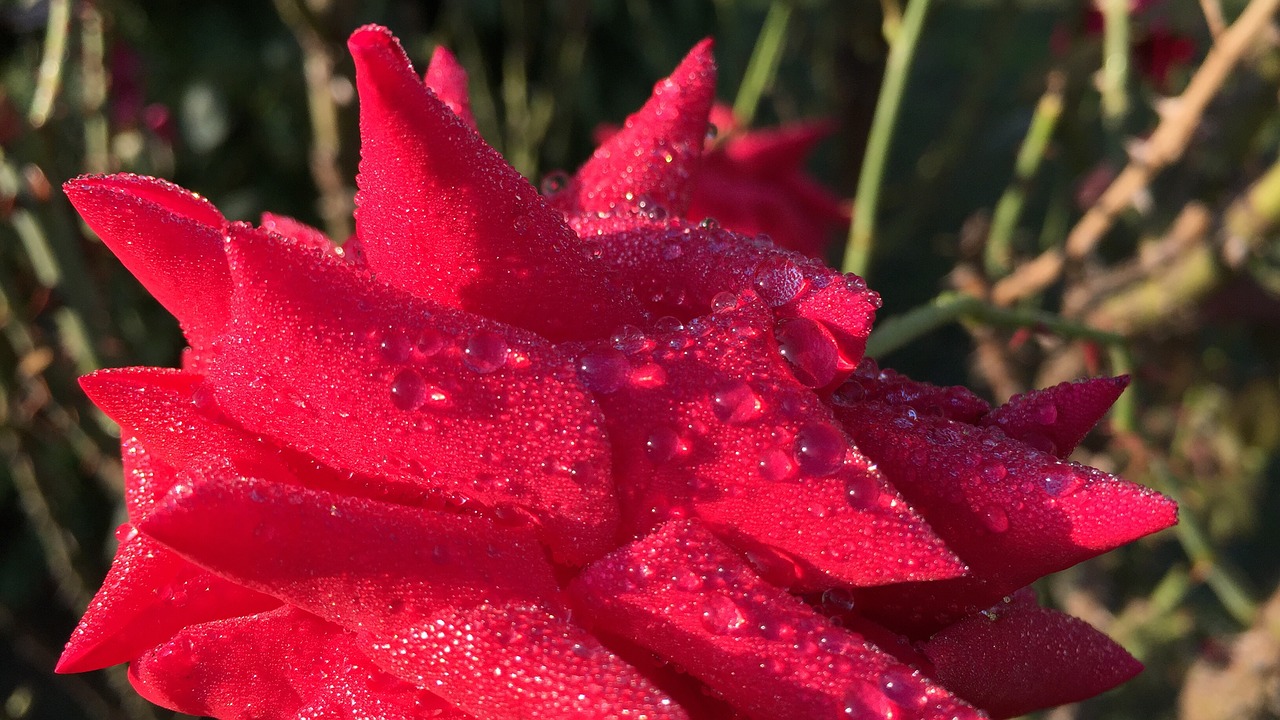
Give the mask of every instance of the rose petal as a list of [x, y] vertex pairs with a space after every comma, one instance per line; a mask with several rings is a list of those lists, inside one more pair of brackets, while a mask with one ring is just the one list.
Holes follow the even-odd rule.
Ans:
[[176, 470], [153, 457], [145, 448], [141, 441], [127, 430], [122, 430], [121, 452], [124, 481], [124, 497], [127, 517], [135, 521], [149, 513], [154, 506], [168, 491], [176, 481]]
[[921, 414], [942, 416], [952, 420], [973, 424], [990, 411], [990, 406], [966, 387], [958, 386], [938, 386], [912, 379], [890, 369], [880, 369], [873, 359], [864, 359], [852, 375], [834, 393], [832, 399], [835, 403], [847, 405], [870, 402], [878, 402], [890, 405], [904, 405]]
[[336, 252], [341, 255], [336, 244], [321, 230], [288, 216], [267, 212], [263, 212], [261, 219], [261, 228], [288, 238], [300, 244], [310, 246], [328, 252]]
[[176, 492], [144, 521], [144, 530], [206, 567], [261, 589], [367, 638], [374, 661], [394, 674], [419, 682], [463, 709], [486, 718], [570, 717], [597, 707], [602, 715], [650, 712], [650, 717], [684, 717], [667, 697], [560, 613], [556, 581], [539, 545], [520, 527], [500, 527], [488, 519], [433, 512], [246, 479], [210, 477], [181, 493]]
[[116, 531], [120, 542], [111, 569], [68, 642], [55, 671], [69, 673], [89, 671], [132, 660], [147, 649], [166, 640], [187, 625], [264, 611], [280, 604], [276, 599], [235, 584], [194, 565], [125, 523]]
[[154, 703], [190, 715], [218, 717], [223, 720], [360, 720], [378, 718], [385, 720], [416, 720], [420, 718], [470, 718], [434, 695], [380, 671], [362, 654], [358, 639], [334, 625], [295, 608], [285, 606], [271, 612], [206, 623], [187, 628], [140, 658], [130, 666], [129, 679], [139, 694]]
[[1030, 604], [1014, 603], [962, 620], [934, 635], [922, 647], [935, 666], [937, 678], [959, 696], [988, 712], [996, 720], [1089, 698], [1118, 686], [1141, 672], [1142, 664], [1109, 638], [1080, 619]]
[[86, 222], [138, 280], [178, 320], [188, 341], [199, 350], [226, 325], [230, 283], [223, 245], [223, 234], [226, 222], [218, 211], [203, 198], [163, 180], [128, 174], [104, 176], [82, 176], [67, 182], [63, 190]]
[[424, 77], [424, 84], [435, 93], [436, 97], [442, 102], [467, 125], [475, 130], [476, 124], [470, 105], [467, 73], [450, 50], [443, 46], [439, 46], [434, 50]]
[[796, 598], [763, 582], [728, 548], [694, 522], [670, 522], [648, 536], [590, 565], [570, 586], [579, 607], [595, 624], [636, 641], [686, 670], [749, 717], [761, 720], [779, 718], [978, 718], [982, 716], [938, 686], [855, 635], [834, 625]]
[[688, 206], [695, 173], [702, 154], [708, 127], [708, 119], [715, 92], [716, 72], [710, 38], [694, 47], [670, 76], [655, 85], [652, 96], [641, 109], [627, 119], [623, 128], [603, 143], [579, 170], [567, 188], [555, 195], [555, 204], [570, 213], [611, 213], [621, 210], [637, 210], [650, 216], [683, 215]]
[[362, 144], [356, 222], [365, 257], [381, 280], [417, 296], [533, 330], [555, 340], [599, 338], [621, 322], [638, 322], [643, 314], [633, 299], [611, 287], [605, 270], [536, 190], [428, 90], [414, 73], [399, 44], [384, 27], [368, 26], [354, 32], [348, 44], [355, 61], [360, 104]]
[[976, 427], [938, 417], [921, 416], [908, 407], [866, 403], [853, 406], [835, 406], [836, 414], [857, 443], [954, 552], [971, 567], [971, 576], [927, 584], [915, 584], [859, 591], [859, 607], [870, 616], [915, 638], [998, 601], [1001, 597], [1042, 577], [1176, 523], [1176, 504], [1159, 493], [1092, 468], [1062, 461], [1009, 438], [998, 430]]
[[579, 362], [587, 386], [595, 389], [607, 420], [627, 531], [639, 536], [669, 518], [697, 516], [734, 547], [758, 553], [774, 582], [808, 588], [845, 584], [864, 585], [950, 577], [963, 573], [963, 566], [845, 438], [828, 409], [791, 374], [771, 333], [771, 313], [748, 291], [739, 306], [691, 321], [688, 327], [644, 336], [634, 328], [615, 337], [622, 350], [602, 345], [584, 351]]
[[635, 291], [655, 316], [671, 315], [684, 321], [708, 313], [721, 293], [736, 294], [752, 288], [774, 311], [786, 336], [784, 343], [797, 351], [797, 363], [808, 376], [806, 382], [817, 388], [833, 387], [851, 372], [861, 359], [880, 298], [855, 275], [844, 275], [809, 258], [782, 249], [768, 241], [736, 234], [713, 225], [696, 226], [680, 221], [641, 224], [610, 219], [573, 219], [583, 237], [597, 236], [603, 259], [613, 268], [619, 281]]
[[543, 340], [530, 333], [416, 299], [381, 286], [339, 260], [252, 231], [233, 229], [229, 246], [235, 280], [235, 320], [220, 344], [220, 355], [210, 372], [218, 405], [243, 426], [312, 456], [331, 467], [382, 478], [386, 481], [447, 491], [500, 514], [521, 514], [536, 522], [541, 536], [565, 562], [582, 563], [613, 547], [618, 514], [602, 417], [594, 401], [572, 372], [570, 361]]
[[981, 424], [997, 426], [1011, 437], [1059, 457], [1067, 457], [1114, 403], [1129, 384], [1129, 376], [1095, 378], [1066, 383], [1017, 395], [982, 418]]

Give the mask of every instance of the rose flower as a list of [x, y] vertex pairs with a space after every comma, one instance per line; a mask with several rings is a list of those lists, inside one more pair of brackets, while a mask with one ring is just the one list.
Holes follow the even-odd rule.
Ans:
[[182, 367], [103, 370], [82, 379], [87, 394], [122, 427], [128, 517], [111, 572], [70, 641], [57, 669], [72, 673], [129, 661], [131, 683], [148, 700], [185, 713], [223, 718], [1000, 718], [1097, 694], [1133, 676], [1141, 665], [1085, 622], [1039, 607], [1028, 583], [1176, 522], [1174, 503], [1152, 491], [1064, 459], [1124, 388], [1124, 379], [1091, 380], [1027, 394], [994, 409], [965, 389], [929, 386], [877, 368], [861, 356], [879, 298], [861, 282], [768, 241], [681, 219], [692, 194], [715, 83], [709, 41], [697, 46], [650, 100], [551, 197], [542, 197], [469, 126], [464, 77], [448, 53], [437, 52], [425, 85], [386, 29], [366, 26], [353, 35], [362, 140], [355, 238], [343, 247], [291, 218], [267, 215], [261, 227], [226, 220], [206, 200], [160, 180], [128, 175], [78, 177], [65, 190], [88, 223], [181, 324], [189, 344]]

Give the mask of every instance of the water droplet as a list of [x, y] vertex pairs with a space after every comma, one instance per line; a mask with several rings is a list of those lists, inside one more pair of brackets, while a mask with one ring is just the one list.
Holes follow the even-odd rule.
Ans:
[[544, 175], [541, 181], [540, 186], [541, 193], [547, 197], [551, 197], [563, 191], [568, 185], [570, 181], [570, 177], [566, 172], [559, 170], [553, 170]]
[[763, 637], [769, 640], [780, 641], [789, 643], [795, 638], [796, 630], [794, 626], [784, 620], [776, 618], [768, 618], [760, 622], [759, 627], [760, 632]]
[[1043, 425], [1052, 425], [1058, 420], [1058, 409], [1056, 405], [1051, 402], [1041, 402], [1034, 410], [1032, 414], [1034, 421]]
[[486, 330], [481, 330], [474, 333], [468, 338], [464, 350], [464, 361], [467, 366], [478, 373], [487, 374], [500, 368], [506, 363], [508, 348], [505, 338], [494, 332]]
[[684, 251], [683, 245], [679, 239], [672, 238], [665, 241], [660, 250], [660, 257], [664, 260], [670, 261], [675, 260], [682, 256]]
[[164, 602], [172, 605], [175, 607], [182, 607], [186, 605], [188, 600], [188, 593], [185, 587], [181, 585], [174, 585], [170, 584], [164, 586], [160, 593], [160, 599]]
[[731, 634], [740, 630], [746, 623], [746, 618], [742, 611], [732, 599], [722, 595], [715, 595], [710, 598], [703, 613], [703, 622], [705, 627], [712, 632], [721, 635]]
[[710, 142], [716, 140], [719, 134], [719, 128], [713, 123], [708, 123], [705, 135], [705, 139]]
[[855, 472], [850, 474], [846, 481], [846, 500], [850, 507], [856, 510], [866, 511], [878, 506], [881, 494], [881, 490], [874, 477], [868, 474]]
[[713, 217], [708, 216], [699, 222], [699, 228], [706, 230], [714, 230], [720, 228], [720, 223]]
[[444, 333], [433, 327], [429, 327], [421, 330], [417, 337], [415, 345], [418, 352], [425, 357], [429, 357], [433, 356], [442, 350], [446, 343], [446, 337]]
[[401, 333], [392, 331], [384, 334], [381, 339], [379, 347], [382, 357], [389, 363], [397, 364], [406, 362], [410, 358], [411, 345], [408, 337]]
[[756, 269], [753, 279], [753, 284], [761, 299], [772, 307], [777, 307], [789, 303], [799, 295], [804, 283], [803, 273], [796, 264], [784, 256], [778, 255], [764, 260]]
[[927, 694], [914, 674], [904, 667], [890, 667], [881, 676], [881, 689], [886, 698], [900, 706], [910, 708], [920, 708], [928, 701]]
[[762, 403], [759, 397], [747, 383], [740, 379], [731, 379], [718, 386], [712, 394], [713, 412], [721, 421], [736, 424], [745, 423], [759, 418], [762, 413]]
[[423, 404], [426, 394], [426, 385], [417, 371], [410, 368], [405, 368], [396, 373], [391, 385], [390, 392], [393, 404], [399, 409], [407, 411], [416, 409]]
[[838, 351], [834, 340], [828, 331], [816, 321], [806, 318], [794, 318], [784, 323], [775, 331], [781, 354], [788, 361], [795, 376], [803, 384], [810, 387], [821, 387], [833, 382], [838, 369]]
[[1007, 475], [1007, 469], [1003, 464], [997, 463], [993, 463], [982, 467], [979, 471], [979, 474], [983, 480], [989, 483], [996, 483], [1002, 481]]
[[643, 331], [634, 325], [622, 325], [612, 334], [610, 341], [615, 348], [624, 353], [630, 354], [643, 350], [647, 346], [648, 341]]
[[700, 590], [704, 587], [704, 579], [699, 575], [693, 571], [687, 568], [678, 568], [673, 577], [673, 582], [676, 588], [688, 592]]
[[844, 437], [837, 429], [827, 423], [811, 423], [803, 427], [797, 432], [793, 445], [793, 454], [797, 464], [802, 472], [811, 476], [825, 476], [835, 472], [843, 464], [847, 445]]
[[122, 544], [132, 541], [139, 533], [137, 528], [128, 524], [122, 524], [115, 530], [115, 536], [118, 542]]
[[731, 311], [737, 308], [739, 304], [738, 298], [734, 293], [725, 291], [717, 294], [713, 297], [711, 304], [712, 311], [718, 313]]
[[787, 480], [793, 477], [795, 473], [795, 466], [790, 456], [785, 452], [779, 449], [774, 449], [764, 453], [758, 462], [758, 469], [761, 477], [767, 481], [776, 482]]
[[592, 391], [607, 394], [615, 392], [625, 385], [630, 375], [630, 364], [625, 354], [619, 350], [612, 348], [599, 348], [586, 353], [579, 358], [578, 369], [585, 385]]
[[1042, 480], [1042, 489], [1051, 496], [1058, 497], [1069, 495], [1079, 490], [1083, 483], [1078, 473], [1068, 466], [1056, 465], [1048, 470]]
[[1004, 509], [996, 505], [988, 505], [980, 510], [980, 518], [984, 526], [989, 530], [996, 533], [1002, 533], [1009, 529], [1009, 520], [1007, 514]]
[[855, 607], [855, 599], [853, 594], [848, 588], [828, 588], [822, 593], [821, 600], [824, 606], [836, 612], [852, 612]]
[[654, 321], [654, 328], [657, 332], [666, 333], [675, 333], [683, 331], [684, 325], [679, 319], [672, 316], [664, 316]]
[[669, 462], [683, 457], [689, 453], [690, 449], [688, 442], [674, 430], [668, 427], [661, 427], [652, 431], [646, 441], [645, 451], [650, 460], [659, 464]]

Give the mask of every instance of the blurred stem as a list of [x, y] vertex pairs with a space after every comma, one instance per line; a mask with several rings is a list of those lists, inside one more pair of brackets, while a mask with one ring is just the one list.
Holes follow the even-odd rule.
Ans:
[[65, 62], [70, 21], [70, 0], [50, 0], [42, 60], [38, 70], [37, 83], [28, 117], [29, 122], [33, 128], [40, 128], [47, 122], [60, 89]]
[[80, 8], [81, 48], [82, 108], [84, 115], [85, 158], [84, 169], [92, 173], [105, 173], [110, 171], [110, 141], [108, 124], [102, 110], [107, 98], [107, 77], [104, 63], [105, 51], [102, 14], [93, 4], [85, 3]]
[[773, 86], [786, 43], [786, 34], [791, 12], [790, 4], [784, 0], [774, 0], [770, 6], [746, 69], [733, 106], [734, 116], [743, 127], [751, 126], [763, 94]]
[[351, 234], [350, 219], [351, 200], [339, 163], [341, 143], [338, 110], [331, 87], [335, 65], [333, 53], [321, 34], [314, 19], [301, 0], [273, 0], [277, 13], [293, 34], [303, 53], [304, 72], [312, 134], [310, 161], [311, 174], [320, 194], [319, 211], [326, 231], [334, 241], [342, 241]]
[[977, 297], [954, 292], [943, 292], [928, 304], [888, 319], [879, 325], [868, 340], [866, 354], [873, 357], [881, 357], [898, 349], [946, 324], [965, 319], [988, 325], [1009, 328], [1031, 328], [1056, 334], [1067, 338], [1089, 340], [1110, 346], [1124, 343], [1125, 339], [1120, 336], [1075, 323], [1054, 314], [1031, 309], [1003, 308], [991, 305]]
[[1238, 572], [1218, 556], [1195, 515], [1190, 512], [1181, 497], [1180, 484], [1162, 460], [1152, 454], [1149, 459], [1157, 484], [1157, 488], [1178, 503], [1181, 510], [1178, 523], [1175, 527], [1175, 534], [1184, 551], [1193, 563], [1192, 574], [1201, 578], [1215, 594], [1224, 607], [1240, 625], [1247, 627], [1252, 625], [1257, 613], [1258, 605], [1240, 579]]
[[892, 39], [887, 59], [885, 74], [878, 99], [861, 168], [854, 204], [855, 208], [843, 264], [843, 271], [866, 276], [876, 234], [876, 216], [894, 130], [912, 62], [932, 0], [909, 0], [899, 30]]
[[1114, 131], [1120, 130], [1129, 109], [1127, 91], [1130, 68], [1130, 25], [1129, 0], [1102, 0], [1101, 7], [1104, 21], [1102, 66], [1100, 78], [1100, 88], [1104, 121]]
[[1046, 90], [1038, 102], [1026, 134], [1016, 157], [1013, 178], [997, 203], [993, 216], [985, 253], [985, 267], [989, 278], [1003, 277], [1010, 271], [1012, 260], [1012, 239], [1020, 218], [1030, 183], [1038, 171], [1062, 113], [1065, 76], [1060, 70], [1052, 70], [1048, 76]]

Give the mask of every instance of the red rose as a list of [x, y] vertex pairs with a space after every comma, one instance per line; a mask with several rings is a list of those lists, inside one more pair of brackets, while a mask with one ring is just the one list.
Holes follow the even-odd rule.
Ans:
[[160, 180], [123, 175], [74, 179], [65, 189], [86, 220], [181, 323], [191, 346], [182, 369], [108, 369], [83, 378], [85, 391], [123, 427], [129, 518], [109, 577], [73, 636], [57, 669], [70, 673], [130, 661], [130, 679], [145, 698], [182, 712], [226, 718], [950, 718], [1003, 717], [1096, 694], [1134, 675], [1139, 663], [1085, 623], [1037, 606], [1027, 583], [1175, 522], [1175, 506], [1157, 493], [1062, 459], [1123, 389], [1124, 380], [1094, 380], [1033, 393], [993, 410], [965, 389], [929, 387], [859, 361], [878, 299], [863, 283], [760, 239], [682, 220], [701, 153], [714, 82], [709, 42], [701, 45], [548, 204], [456, 115], [467, 107], [458, 69], [432, 67], [429, 93], [388, 31], [369, 26], [353, 34], [363, 142], [356, 219], [359, 246], [336, 247], [316, 230], [275, 215], [258, 228], [226, 221], [207, 201]]

